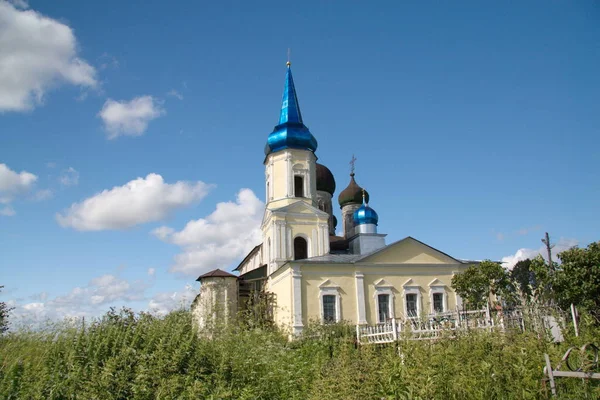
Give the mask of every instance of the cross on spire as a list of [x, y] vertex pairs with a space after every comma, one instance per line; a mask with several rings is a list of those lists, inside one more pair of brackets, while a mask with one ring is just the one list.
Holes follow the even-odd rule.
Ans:
[[354, 175], [355, 169], [355, 164], [357, 160], [357, 159], [353, 153], [352, 158], [349, 164], [351, 165], [351, 175]]

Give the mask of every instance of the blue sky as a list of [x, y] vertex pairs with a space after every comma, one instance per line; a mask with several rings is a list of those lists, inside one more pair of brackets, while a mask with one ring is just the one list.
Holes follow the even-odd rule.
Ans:
[[458, 258], [510, 260], [537, 254], [547, 230], [559, 249], [600, 240], [600, 96], [600, 7], [594, 1], [468, 2], [296, 2], [32, 1], [0, 2], [0, 284], [5, 286], [0, 298], [16, 307], [16, 316], [24, 320], [98, 314], [112, 305], [166, 311], [195, 295], [197, 274], [215, 267], [231, 269], [256, 242], [264, 197], [263, 144], [278, 119], [288, 47], [304, 121], [320, 143], [316, 156], [335, 173], [338, 194], [348, 184], [349, 160], [355, 153], [357, 182], [368, 189], [388, 243], [410, 235]]

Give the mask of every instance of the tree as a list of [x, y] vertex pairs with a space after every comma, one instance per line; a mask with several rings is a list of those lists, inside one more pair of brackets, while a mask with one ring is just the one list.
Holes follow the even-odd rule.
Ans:
[[530, 298], [535, 285], [535, 275], [531, 268], [532, 261], [529, 259], [518, 261], [510, 272], [510, 278], [525, 297]]
[[491, 296], [489, 295], [497, 295], [507, 297], [511, 296], [514, 291], [511, 286], [509, 275], [507, 270], [498, 263], [486, 260], [479, 264], [470, 267], [463, 272], [455, 275], [452, 279], [451, 285], [458, 295], [461, 296], [470, 307], [479, 308], [483, 307]]
[[[10, 312], [13, 308], [7, 306], [5, 302], [0, 302], [0, 334], [2, 334], [7, 331], [9, 327], [9, 323], [8, 318]], [[2, 290], [1, 289], [5, 286], [0, 286], [0, 291]]]
[[555, 293], [557, 302], [563, 309], [567, 309], [571, 303], [591, 314], [600, 324], [600, 241], [592, 243], [585, 249], [574, 247], [558, 254], [561, 263], [552, 280], [552, 288]]

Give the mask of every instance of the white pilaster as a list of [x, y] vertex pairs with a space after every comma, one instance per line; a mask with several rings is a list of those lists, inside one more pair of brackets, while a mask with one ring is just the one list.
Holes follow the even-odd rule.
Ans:
[[292, 288], [293, 310], [293, 334], [297, 335], [301, 333], [303, 328], [302, 315], [302, 300], [301, 285], [302, 275], [300, 270], [300, 266], [292, 266]]
[[367, 324], [366, 317], [365, 295], [364, 288], [364, 275], [360, 272], [355, 272], [356, 291], [357, 303], [357, 308], [358, 324], [360, 325]]

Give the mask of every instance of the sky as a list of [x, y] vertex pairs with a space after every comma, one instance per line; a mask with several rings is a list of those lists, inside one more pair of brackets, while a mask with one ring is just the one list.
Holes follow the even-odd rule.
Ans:
[[318, 141], [317, 157], [336, 175], [336, 196], [349, 183], [350, 159], [356, 155], [356, 180], [371, 194], [370, 205], [379, 213], [379, 233], [387, 233], [387, 244], [410, 235], [459, 259], [506, 261], [508, 268], [520, 259], [540, 253], [544, 232], [550, 232], [555, 254], [574, 245], [584, 246], [600, 239], [600, 7], [596, 1], [461, 2], [267, 1], [174, 2], [154, 1], [0, 1], [0, 286], [0, 300], [14, 307], [13, 322], [23, 324], [67, 317], [96, 317], [112, 306], [163, 313], [190, 302], [198, 291], [197, 276], [214, 268], [232, 270], [250, 249], [260, 242], [259, 226], [264, 208], [264, 145], [279, 117], [288, 49], [304, 121]]

